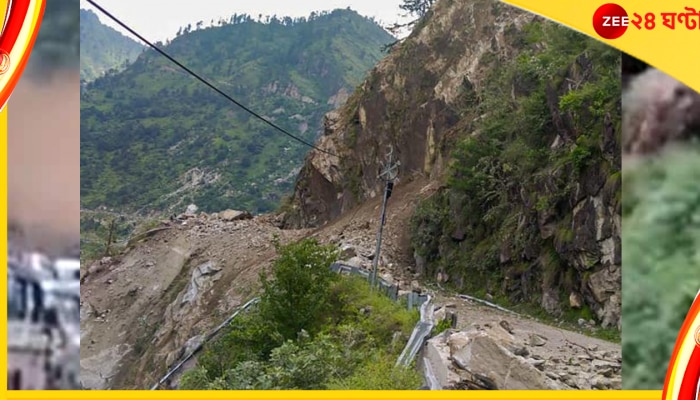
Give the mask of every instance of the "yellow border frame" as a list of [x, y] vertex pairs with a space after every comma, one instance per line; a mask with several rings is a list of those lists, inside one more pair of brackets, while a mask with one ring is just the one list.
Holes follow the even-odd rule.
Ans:
[[[7, 118], [9, 106], [5, 106], [0, 112], [0, 132], [2, 140], [0, 142], [0, 163], [2, 170], [0, 185], [0, 208], [2, 211], [2, 218], [0, 218], [0, 258], [0, 262], [7, 267], [7, 258], [8, 254], [7, 243], [7, 202], [8, 194], [7, 190], [8, 184], [8, 151]], [[7, 293], [7, 275], [3, 273], [3, 277], [0, 280], [0, 291], [3, 305], [0, 309], [0, 321], [6, 321], [0, 325], [2, 326], [2, 337], [0, 340], [2, 347], [0, 351], [0, 359], [2, 364], [0, 376], [0, 388], [7, 394]]]
[[[15, 399], [43, 399], [50, 398], [61, 399], [90, 398], [119, 399], [182, 399], [199, 398], [222, 399], [239, 398], [260, 399], [277, 398], [300, 399], [315, 399], [336, 398], [340, 399], [377, 398], [424, 399], [428, 398], [451, 399], [557, 399], [650, 399], [661, 399], [661, 391], [473, 391], [469, 392], [437, 391], [285, 391], [281, 393], [253, 391], [239, 392], [203, 391], [197, 392], [183, 391], [7, 391], [7, 373], [0, 374], [0, 398]], [[700, 59], [700, 46], [679, 47], [682, 42], [695, 43], [698, 33], [681, 30], [671, 32], [660, 29], [654, 32], [633, 32], [632, 28], [629, 33], [615, 41], [604, 41], [609, 44], [658, 66], [692, 86], [700, 89], [700, 79], [695, 70], [695, 64], [686, 60], [691, 59]], [[552, 2], [516, 0], [503, 2], [537, 13], [595, 37], [589, 18], [596, 9], [608, 1], [564, 2]], [[7, 264], [7, 116], [9, 107], [5, 107], [0, 113], [0, 132], [3, 138], [0, 148], [1, 162], [3, 168], [1, 206], [5, 213], [0, 220], [0, 246], [1, 250], [0, 262]], [[686, 3], [670, 1], [662, 2], [621, 0], [617, 2], [630, 12], [643, 12], [682, 11]], [[1, 352], [5, 372], [7, 369], [7, 324], [2, 324], [4, 346]], [[4, 303], [8, 283], [5, 278], [0, 280]], [[0, 321], [6, 321], [6, 302], [0, 313]]]
[[249, 399], [258, 400], [275, 399], [308, 400], [335, 399], [341, 400], [372, 399], [384, 400], [389, 399], [412, 400], [440, 399], [461, 400], [497, 400], [530, 399], [552, 400], [559, 399], [584, 400], [602, 400], [606, 399], [627, 400], [659, 400], [661, 396], [661, 391], [575, 391], [570, 391], [412, 391], [96, 391], [40, 391], [6, 392], [8, 399], [28, 400], [41, 399], [81, 399], [96, 398], [114, 400], [149, 399], [192, 399], [196, 398], [215, 399]]

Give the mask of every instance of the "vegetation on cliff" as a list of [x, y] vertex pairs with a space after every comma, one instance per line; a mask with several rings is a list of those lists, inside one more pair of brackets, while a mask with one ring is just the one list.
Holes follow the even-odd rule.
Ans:
[[692, 302], [700, 287], [700, 204], [700, 147], [696, 144], [682, 149], [677, 147], [652, 160], [640, 160], [625, 168], [623, 179], [623, 261], [624, 265], [623, 284], [623, 388], [629, 390], [662, 389], [666, 371], [677, 336]]
[[410, 312], [377, 292], [371, 292], [365, 280], [342, 277], [329, 270], [329, 265], [338, 257], [334, 246], [321, 246], [309, 238], [300, 242], [280, 247], [279, 255], [272, 268], [272, 281], [261, 274], [263, 292], [257, 308], [239, 316], [219, 339], [206, 346], [196, 368], [186, 372], [181, 381], [181, 389], [211, 390], [342, 389], [416, 389], [423, 383], [416, 370], [393, 366], [418, 318], [415, 312]]
[[[464, 79], [458, 111], [462, 117], [454, 132], [456, 142], [445, 188], [418, 207], [412, 221], [412, 243], [418, 256], [425, 260], [428, 276], [440, 271], [451, 277], [449, 282], [460, 290], [480, 296], [492, 296], [498, 302], [573, 320], [595, 318], [595, 313], [585, 303], [574, 309], [569, 306], [570, 293], [592, 296], [587, 287], [587, 278], [602, 267], [600, 250], [595, 235], [596, 226], [609, 224], [620, 203], [619, 132], [620, 55], [617, 51], [571, 30], [548, 22], [535, 21], [526, 26], [514, 39], [521, 51], [515, 60], [501, 60], [495, 53], [481, 58], [493, 70], [478, 93], [468, 80]], [[585, 200], [592, 197], [613, 210], [610, 216], [586, 208]], [[607, 225], [602, 236], [614, 237]]]

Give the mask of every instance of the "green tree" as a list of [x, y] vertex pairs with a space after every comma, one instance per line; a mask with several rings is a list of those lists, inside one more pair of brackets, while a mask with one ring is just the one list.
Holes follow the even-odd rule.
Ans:
[[[402, 29], [416, 26], [428, 13], [435, 1], [436, 0], [404, 0], [399, 6], [402, 10], [406, 11], [411, 15], [415, 16], [416, 18], [406, 23], [402, 24], [396, 23], [386, 29], [396, 36]], [[390, 49], [395, 45], [401, 41], [397, 40], [382, 46], [383, 51]]]
[[329, 269], [330, 264], [337, 259], [337, 252], [333, 246], [321, 246], [313, 239], [306, 239], [296, 243], [279, 248], [280, 255], [273, 265], [273, 271], [274, 280], [269, 280], [265, 275], [261, 273], [261, 281], [263, 289], [260, 305], [261, 313], [265, 320], [274, 321], [276, 330], [286, 339], [293, 339], [302, 329], [314, 335], [322, 327], [331, 310], [329, 309], [330, 285], [338, 276]]
[[145, 48], [140, 43], [101, 23], [97, 15], [93, 11], [80, 9], [80, 70], [81, 78], [87, 83], [110, 71], [121, 71], [134, 61]]
[[273, 351], [270, 358], [270, 367], [268, 372], [274, 385], [286, 389], [295, 389], [316, 390], [325, 389], [326, 382], [331, 378], [338, 376], [348, 369], [339, 344], [330, 335], [319, 335], [312, 341], [307, 336], [303, 336], [299, 342], [288, 341]]
[[[242, 362], [249, 361], [263, 361], [275, 347], [279, 346], [283, 341], [273, 329], [274, 325], [268, 320], [263, 319], [259, 313], [242, 314], [234, 321], [228, 332], [219, 339], [208, 344], [205, 352], [199, 357], [198, 364], [204, 367], [209, 382], [227, 374], [228, 370]], [[201, 378], [192, 377], [197, 381]]]
[[[321, 246], [311, 238], [278, 248], [279, 256], [273, 265], [271, 281], [262, 274], [264, 285], [261, 304], [239, 316], [221, 337], [206, 345], [204, 352], [198, 359], [198, 367], [185, 373], [179, 388], [189, 390], [232, 390], [327, 389], [331, 386], [354, 385], [365, 378], [358, 368], [376, 370], [380, 377], [365, 383], [363, 389], [414, 389], [419, 386], [420, 376], [414, 369], [395, 370], [394, 363], [402, 348], [404, 340], [396, 341], [396, 334], [400, 332], [402, 338], [407, 339], [418, 318], [418, 313], [407, 309], [383, 294], [371, 290], [365, 279], [358, 277], [342, 277], [330, 271], [328, 264], [336, 259], [336, 250], [331, 246]], [[381, 365], [370, 365], [376, 361]]]
[[424, 16], [429, 11], [433, 4], [435, 0], [403, 0], [403, 3], [399, 7], [403, 10], [407, 11], [412, 14], [418, 16], [419, 18]]

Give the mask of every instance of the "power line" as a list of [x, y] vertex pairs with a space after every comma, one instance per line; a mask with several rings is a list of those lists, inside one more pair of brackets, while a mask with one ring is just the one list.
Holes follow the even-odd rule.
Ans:
[[116, 17], [102, 7], [93, 0], [86, 0], [93, 6], [106, 16], [146, 44], [154, 50], [209, 87], [233, 103], [263, 122], [293, 139], [309, 147], [319, 151], [334, 156], [338, 155], [322, 149], [298, 137], [261, 116], [236, 100], [196, 73], [175, 59], [157, 46], [146, 39], [138, 33]]

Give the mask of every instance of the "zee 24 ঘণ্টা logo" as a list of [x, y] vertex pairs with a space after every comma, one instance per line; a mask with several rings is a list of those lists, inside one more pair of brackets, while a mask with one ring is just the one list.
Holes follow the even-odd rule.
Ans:
[[663, 400], [700, 400], [700, 293], [699, 291], [682, 326], [670, 361], [662, 396]]
[[38, 33], [45, 6], [46, 0], [0, 0], [0, 20], [3, 24], [0, 28], [0, 108], [4, 108], [26, 65]]

